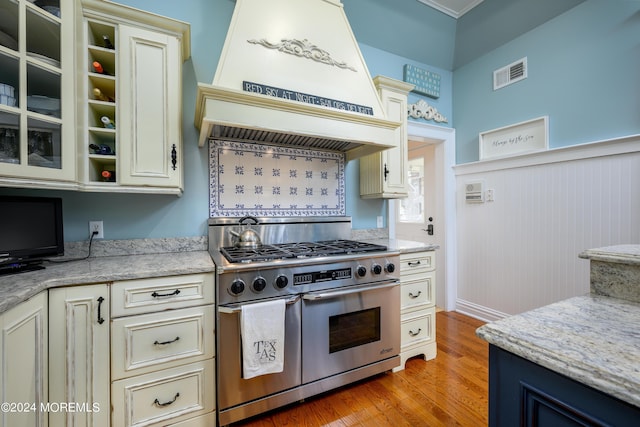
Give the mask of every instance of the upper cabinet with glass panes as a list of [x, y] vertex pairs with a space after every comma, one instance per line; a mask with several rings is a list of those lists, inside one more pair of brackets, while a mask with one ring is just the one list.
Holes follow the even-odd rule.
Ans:
[[76, 181], [74, 97], [74, 32], [75, 2], [71, 0], [0, 0], [0, 185], [39, 187], [44, 183], [56, 182], [62, 189]]

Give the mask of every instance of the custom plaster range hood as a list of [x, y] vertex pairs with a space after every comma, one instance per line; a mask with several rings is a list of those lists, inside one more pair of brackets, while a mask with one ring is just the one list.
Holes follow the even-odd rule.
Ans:
[[198, 84], [195, 124], [200, 130], [199, 145], [203, 146], [208, 139], [254, 142], [346, 152], [348, 160], [396, 146], [399, 122], [387, 120], [382, 104], [339, 0], [236, 0], [236, 5], [219, 63], [212, 84]]

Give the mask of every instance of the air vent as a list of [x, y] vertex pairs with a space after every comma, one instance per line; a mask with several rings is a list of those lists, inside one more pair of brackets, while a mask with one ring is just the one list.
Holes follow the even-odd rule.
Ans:
[[247, 142], [261, 143], [292, 147], [303, 147], [314, 148], [331, 151], [347, 151], [358, 146], [350, 141], [312, 136], [298, 135], [267, 130], [260, 130], [243, 128], [231, 126], [215, 125], [211, 137], [214, 139], [219, 139], [228, 141]]
[[527, 58], [525, 57], [513, 63], [494, 71], [493, 76], [493, 82], [494, 90], [496, 90], [521, 80], [527, 78]]
[[484, 203], [483, 188], [484, 182], [480, 181], [481, 182], [467, 183], [465, 187], [465, 199], [467, 203]]

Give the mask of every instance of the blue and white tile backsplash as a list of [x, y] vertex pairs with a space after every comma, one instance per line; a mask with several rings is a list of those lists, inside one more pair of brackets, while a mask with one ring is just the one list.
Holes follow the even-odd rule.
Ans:
[[258, 216], [345, 216], [345, 157], [344, 153], [246, 143], [212, 140], [210, 144], [210, 217], [232, 217], [249, 215]]

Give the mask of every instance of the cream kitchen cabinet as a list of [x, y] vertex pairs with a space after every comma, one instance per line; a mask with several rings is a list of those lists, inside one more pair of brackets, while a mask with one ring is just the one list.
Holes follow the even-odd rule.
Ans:
[[[38, 390], [31, 384], [25, 392], [19, 387], [33, 382], [24, 382], [24, 375], [10, 380], [21, 381], [6, 399], [18, 399], [22, 402], [71, 402], [82, 405], [78, 411], [49, 411], [50, 426], [90, 426], [94, 427], [159, 426], [212, 427], [216, 424], [215, 401], [215, 363], [214, 282], [212, 273], [204, 273], [111, 282], [107, 284], [69, 286], [49, 290], [49, 394], [47, 399], [45, 379], [41, 397], [28, 395], [29, 391]], [[11, 352], [9, 363], [18, 370], [26, 371], [33, 363], [32, 359], [44, 357], [40, 377], [47, 378], [46, 346], [47, 292], [42, 292], [44, 310], [42, 314], [26, 303], [20, 304], [20, 322], [29, 328], [14, 339], [18, 353]], [[21, 349], [40, 341], [32, 336], [37, 325], [43, 333], [44, 350]], [[23, 425], [46, 425], [46, 418], [40, 424], [34, 422]], [[6, 319], [17, 308], [4, 314], [2, 320]], [[7, 380], [3, 377], [4, 390], [8, 390]], [[8, 427], [22, 424], [4, 423]], [[45, 324], [35, 324], [39, 318]]]
[[213, 331], [214, 327], [214, 311], [209, 305], [182, 309], [114, 319], [112, 325], [112, 340], [114, 344], [112, 364], [112, 379], [119, 379], [172, 367], [183, 364], [212, 358], [214, 353]]
[[401, 348], [400, 352], [401, 366], [394, 368], [394, 372], [403, 370], [407, 359], [421, 354], [425, 361], [435, 358], [437, 350], [436, 343], [435, 292], [436, 287], [435, 280], [435, 251], [423, 251], [422, 252], [400, 253], [401, 308]]
[[1, 359], [0, 373], [1, 395], [3, 407], [0, 413], [0, 426], [5, 427], [23, 426], [28, 427], [41, 427], [49, 425], [45, 406], [48, 401], [48, 336], [47, 332], [48, 320], [47, 293], [43, 292], [0, 315], [0, 323], [2, 330], [0, 337]]
[[[0, 186], [17, 187], [74, 188], [76, 180], [75, 110], [74, 48], [74, 19], [76, 4], [73, 0], [59, 0], [41, 3], [25, 0], [0, 0]], [[36, 3], [49, 5], [40, 7]]]
[[189, 24], [109, 2], [93, 0], [83, 0], [83, 29], [78, 51], [82, 70], [79, 91], [82, 100], [81, 133], [78, 137], [83, 155], [80, 159], [82, 189], [95, 191], [181, 194], [183, 186], [182, 115], [182, 64], [190, 55]]
[[50, 0], [41, 7], [31, 0], [0, 0], [0, 186], [115, 192], [140, 192], [181, 195], [183, 187], [182, 117], [182, 64], [190, 55], [190, 28], [188, 24], [108, 1], [94, 0]]
[[189, 275], [114, 282], [111, 287], [112, 316], [111, 333], [111, 374], [112, 414], [113, 426], [158, 426], [175, 425], [208, 427], [215, 426], [215, 360], [214, 287], [212, 274], [195, 274]]
[[49, 416], [50, 426], [88, 426], [98, 427], [110, 425], [110, 374], [108, 369], [110, 361], [110, 345], [109, 288], [107, 284], [99, 284], [57, 288], [49, 290], [49, 317], [50, 321], [49, 334], [49, 398], [51, 402], [74, 402], [85, 406], [76, 411], [50, 411]]
[[413, 89], [414, 85], [409, 84], [382, 76], [376, 76], [374, 80], [384, 107], [388, 119], [403, 123], [395, 130], [396, 147], [360, 158], [360, 197], [365, 198], [403, 198], [408, 196], [408, 152], [407, 129], [407, 103], [408, 93]]

